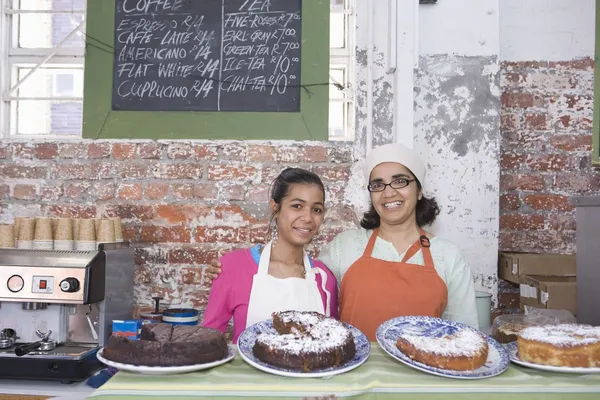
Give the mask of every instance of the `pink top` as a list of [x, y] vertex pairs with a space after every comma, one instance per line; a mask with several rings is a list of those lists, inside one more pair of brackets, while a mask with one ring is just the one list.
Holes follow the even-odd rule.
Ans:
[[[213, 283], [207, 306], [204, 315], [203, 326], [215, 328], [225, 332], [229, 321], [233, 315], [234, 325], [233, 343], [237, 343], [238, 336], [244, 331], [246, 324], [249, 300], [254, 276], [258, 270], [258, 264], [253, 257], [251, 249], [245, 249], [229, 253], [219, 258], [222, 265], [222, 272]], [[311, 260], [313, 268], [318, 268], [326, 273], [327, 278], [325, 286], [330, 295], [330, 303], [331, 317], [338, 318], [338, 295], [336, 278], [324, 264], [317, 260]], [[327, 297], [321, 286], [322, 276], [316, 273], [316, 283], [323, 302], [324, 309], [326, 309]]]

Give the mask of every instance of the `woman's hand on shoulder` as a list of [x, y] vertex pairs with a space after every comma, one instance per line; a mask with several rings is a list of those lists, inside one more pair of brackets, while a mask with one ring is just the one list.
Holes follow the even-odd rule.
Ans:
[[223, 265], [216, 259], [212, 259], [206, 268], [206, 274], [209, 279], [209, 284], [212, 286], [213, 281], [217, 279], [219, 275], [222, 271], [221, 266]]

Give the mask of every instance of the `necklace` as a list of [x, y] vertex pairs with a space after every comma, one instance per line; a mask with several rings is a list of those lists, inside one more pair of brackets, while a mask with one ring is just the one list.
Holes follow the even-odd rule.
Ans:
[[[285, 276], [284, 272], [281, 266], [282, 264], [285, 265], [285, 262], [282, 261], [271, 257], [270, 261], [276, 262], [281, 275], [287, 278], [289, 276]], [[306, 271], [304, 265], [299, 263], [294, 263], [294, 268], [300, 267], [302, 268], [301, 275], [303, 279], [306, 278]]]

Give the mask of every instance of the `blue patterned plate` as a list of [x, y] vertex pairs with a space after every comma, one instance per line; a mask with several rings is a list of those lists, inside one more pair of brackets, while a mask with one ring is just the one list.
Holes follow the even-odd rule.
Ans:
[[518, 348], [516, 342], [512, 342], [504, 345], [509, 355], [510, 361], [517, 364], [534, 369], [555, 372], [563, 373], [584, 374], [596, 374], [600, 373], [600, 368], [596, 367], [564, 367], [548, 365], [538, 364], [526, 361], [520, 359], [518, 355]]
[[371, 346], [366, 336], [360, 331], [354, 327], [346, 324], [351, 330], [353, 335], [356, 348], [356, 354], [354, 358], [341, 366], [307, 372], [284, 368], [265, 363], [254, 356], [252, 351], [257, 335], [262, 332], [269, 332], [276, 333], [272, 323], [272, 318], [255, 324], [247, 328], [242, 333], [238, 338], [238, 351], [243, 360], [252, 366], [258, 369], [272, 374], [290, 377], [297, 377], [310, 378], [331, 376], [344, 373], [356, 368], [364, 363], [369, 358]]
[[474, 370], [458, 371], [438, 368], [426, 365], [410, 358], [399, 350], [396, 345], [397, 340], [401, 334], [408, 331], [412, 334], [427, 337], [439, 337], [446, 334], [452, 334], [461, 328], [466, 328], [464, 324], [438, 318], [418, 316], [397, 317], [381, 324], [376, 333], [377, 342], [389, 355], [412, 368], [438, 376], [461, 379], [475, 379], [488, 378], [502, 373], [509, 367], [509, 358], [507, 352], [497, 341], [485, 334], [480, 332], [487, 340], [489, 348], [488, 359], [484, 366]]

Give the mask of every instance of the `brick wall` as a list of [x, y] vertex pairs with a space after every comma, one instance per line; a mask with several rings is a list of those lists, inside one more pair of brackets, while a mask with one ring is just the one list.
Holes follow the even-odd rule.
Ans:
[[[583, 59], [563, 62], [503, 62], [502, 67], [501, 149], [500, 214], [500, 250], [542, 253], [575, 253], [575, 218], [574, 209], [569, 203], [569, 196], [581, 194], [600, 194], [600, 173], [591, 166], [593, 103], [593, 59]], [[507, 309], [518, 307], [518, 287], [503, 281], [499, 287], [500, 306]]]
[[203, 307], [210, 292], [204, 284], [204, 265], [220, 252], [265, 241], [268, 187], [280, 170], [289, 165], [305, 167], [320, 175], [327, 187], [327, 220], [315, 242], [317, 248], [342, 230], [354, 226], [354, 213], [343, 199], [352, 161], [352, 146], [340, 143], [280, 145], [233, 142], [221, 143], [133, 141], [114, 142], [102, 141], [75, 141], [55, 143], [0, 142], [0, 218], [5, 222], [11, 222], [14, 215], [42, 215], [86, 218], [95, 217], [122, 217], [124, 226], [124, 237], [136, 245], [136, 303], [143, 308], [150, 307], [152, 295], [163, 295], [166, 303]]

